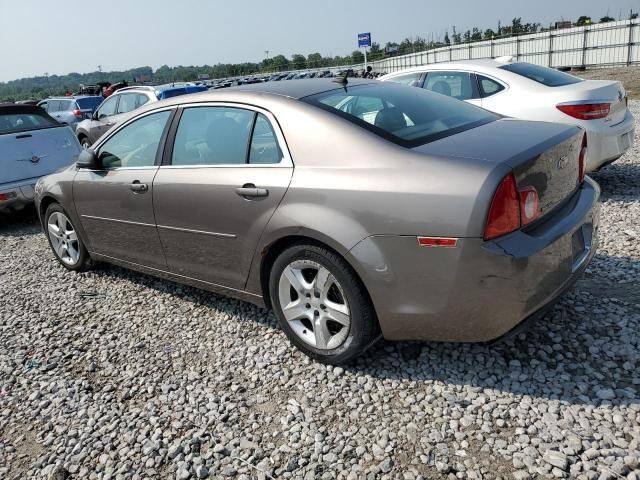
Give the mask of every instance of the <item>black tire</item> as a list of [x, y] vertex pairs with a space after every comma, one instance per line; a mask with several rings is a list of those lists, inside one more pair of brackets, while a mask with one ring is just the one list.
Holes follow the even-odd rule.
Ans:
[[[269, 279], [269, 293], [271, 302], [280, 326], [294, 345], [308, 356], [323, 363], [330, 364], [341, 364], [347, 362], [360, 355], [380, 338], [380, 330], [375, 311], [364, 286], [353, 270], [344, 259], [335, 253], [325, 248], [310, 244], [295, 244], [283, 251], [276, 259], [271, 269]], [[314, 262], [327, 269], [339, 284], [345, 296], [351, 318], [346, 339], [334, 349], [319, 349], [304, 341], [294, 330], [285, 317], [280, 303], [279, 292], [280, 278], [284, 271], [291, 263], [302, 260]]]
[[79, 135], [78, 139], [83, 149], [91, 147], [92, 143], [87, 136], [83, 135]]
[[[85, 271], [91, 268], [93, 264], [92, 260], [76, 228], [68, 214], [59, 203], [53, 203], [47, 207], [44, 217], [44, 227], [46, 236], [52, 251], [57, 261], [68, 270], [80, 272]], [[53, 214], [60, 214], [64, 215], [76, 234], [77, 240], [73, 241], [74, 246], [78, 253], [78, 257], [76, 263], [71, 263], [64, 261], [54, 247], [48, 225]]]

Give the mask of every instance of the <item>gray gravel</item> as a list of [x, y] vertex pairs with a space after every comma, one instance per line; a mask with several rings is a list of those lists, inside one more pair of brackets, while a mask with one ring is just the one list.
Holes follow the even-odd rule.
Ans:
[[[515, 478], [640, 479], [640, 247], [640, 139], [637, 134], [635, 149], [596, 177], [604, 189], [600, 251], [582, 281], [541, 321], [520, 336], [493, 346], [440, 344], [382, 343], [352, 365], [334, 368], [314, 363], [290, 346], [271, 313], [250, 305], [106, 265], [86, 274], [70, 274], [56, 264], [32, 214], [0, 218], [0, 479], [283, 478], [322, 479]], [[640, 119], [640, 102], [631, 103], [636, 117]]]

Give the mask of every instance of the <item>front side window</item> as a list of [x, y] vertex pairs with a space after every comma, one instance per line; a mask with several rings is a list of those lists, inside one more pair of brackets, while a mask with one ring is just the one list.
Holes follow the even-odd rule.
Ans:
[[466, 100], [474, 98], [474, 94], [472, 85], [471, 76], [468, 72], [438, 71], [429, 72], [423, 87], [428, 90], [461, 100]]
[[[443, 95], [437, 95], [423, 89], [402, 87], [389, 83], [382, 83], [341, 88], [306, 97], [301, 100], [342, 117], [397, 144], [410, 148], [497, 120], [496, 115], [467, 103], [454, 100]], [[365, 112], [356, 108], [362, 104], [375, 110]]]
[[495, 94], [505, 89], [503, 85], [487, 77], [478, 74], [479, 85], [481, 96], [485, 98]]
[[111, 97], [104, 101], [104, 102], [101, 106], [98, 111], [98, 118], [100, 119], [114, 115], [116, 112], [117, 100], [119, 99], [116, 97]]
[[582, 79], [554, 69], [524, 62], [517, 62], [497, 67], [499, 68], [519, 75], [546, 86], [550, 87], [554, 87], [567, 85], [582, 82]]
[[398, 75], [390, 78], [386, 81], [412, 86], [418, 86], [421, 75], [421, 72], [407, 73], [409, 74]]
[[132, 111], [137, 108], [137, 94], [120, 94], [120, 100], [118, 105], [117, 114], [127, 113]]
[[103, 169], [129, 167], [145, 167], [154, 165], [158, 148], [166, 124], [171, 112], [167, 110], [145, 116], [125, 126], [105, 142], [100, 148], [98, 155]]
[[172, 165], [182, 166], [191, 165], [211, 165], [242, 164], [246, 163], [249, 140], [254, 121], [255, 112], [243, 109], [226, 107], [192, 107], [184, 110], [176, 134], [172, 157]]
[[249, 160], [249, 164], [276, 164], [281, 162], [283, 156], [279, 146], [275, 132], [271, 124], [264, 115], [258, 114], [254, 126], [250, 149]]

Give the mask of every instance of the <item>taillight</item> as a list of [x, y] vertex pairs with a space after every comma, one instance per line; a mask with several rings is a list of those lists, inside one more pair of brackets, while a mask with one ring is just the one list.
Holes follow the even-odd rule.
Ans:
[[539, 215], [539, 199], [537, 190], [534, 187], [530, 186], [520, 190], [519, 189], [520, 209], [520, 213], [521, 225], [523, 226], [528, 224], [535, 220]]
[[512, 232], [532, 222], [538, 218], [540, 214], [539, 201], [539, 196], [537, 191], [533, 185], [518, 189], [514, 175], [510, 173], [502, 180], [497, 189], [492, 200], [485, 228], [484, 237], [485, 240], [490, 240]]
[[556, 105], [556, 108], [566, 114], [574, 118], [584, 120], [599, 119], [607, 117], [609, 115], [611, 104], [607, 103], [584, 103], [582, 104], [574, 104], [570, 105], [566, 104], [562, 104]]
[[80, 119], [82, 119], [84, 116], [81, 110], [77, 109], [75, 110], [73, 110], [72, 113], [74, 116]]
[[484, 239], [489, 240], [517, 230], [520, 226], [520, 209], [515, 177], [509, 173], [499, 184], [492, 200], [485, 228]]
[[586, 162], [586, 158], [588, 150], [587, 145], [587, 138], [586, 133], [583, 136], [581, 148], [579, 156], [579, 183], [583, 182], [585, 178]]

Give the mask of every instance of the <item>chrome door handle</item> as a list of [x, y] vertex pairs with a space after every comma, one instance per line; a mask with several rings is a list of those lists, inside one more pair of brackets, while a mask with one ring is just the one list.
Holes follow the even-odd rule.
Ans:
[[268, 189], [262, 188], [258, 188], [253, 184], [246, 184], [242, 187], [236, 188], [236, 193], [241, 196], [246, 198], [267, 197], [268, 195]]
[[148, 191], [148, 185], [143, 183], [141, 183], [137, 180], [136, 180], [130, 184], [130, 189], [135, 193], [143, 193]]

